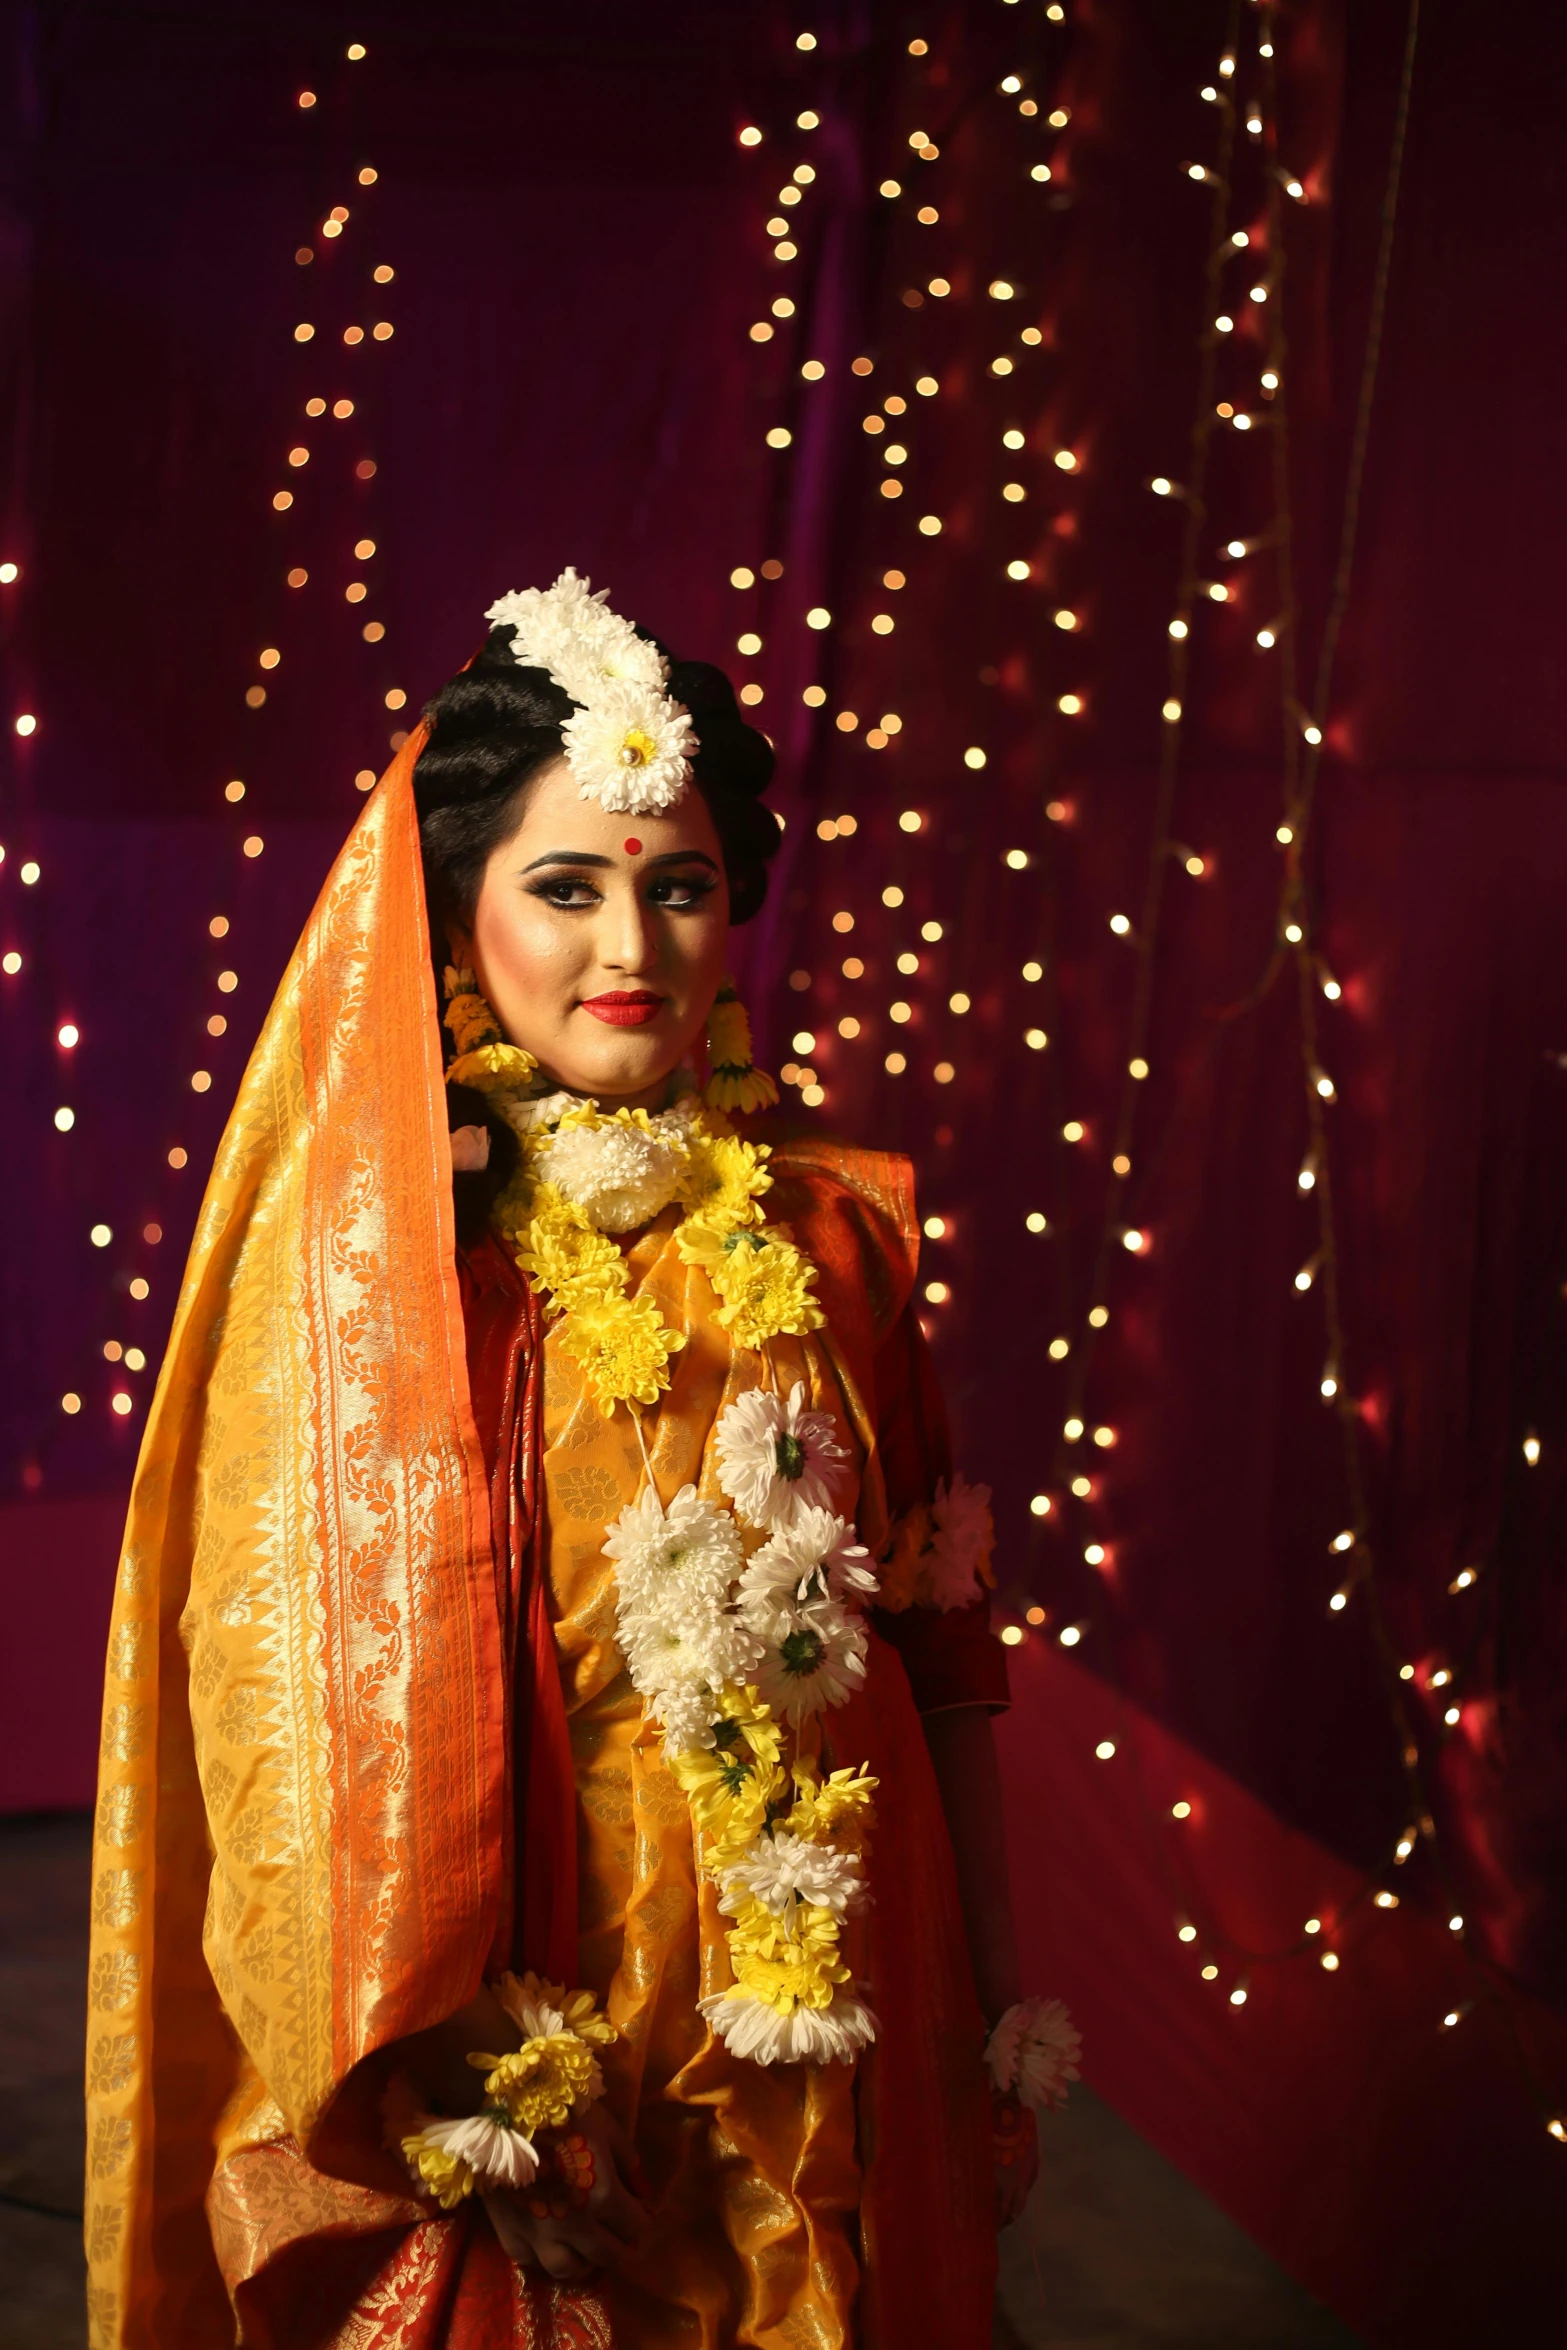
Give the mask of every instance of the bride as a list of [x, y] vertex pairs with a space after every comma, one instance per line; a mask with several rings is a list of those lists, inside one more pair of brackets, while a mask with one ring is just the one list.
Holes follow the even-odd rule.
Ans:
[[997, 2226], [1019, 2211], [1035, 2168], [1030, 2098], [1061, 2095], [1076, 2043], [1056, 2005], [1019, 2000], [990, 1726], [1006, 1677], [988, 1622], [988, 1497], [956, 1472], [912, 1299], [918, 1235], [907, 1163], [812, 1136], [769, 1135], [773, 1099], [725, 968], [729, 928], [759, 910], [780, 828], [762, 801], [773, 759], [717, 669], [674, 662], [571, 573], [500, 600], [481, 654], [439, 694], [365, 809], [302, 936], [246, 1076], [209, 1187], [137, 1476], [111, 1635], [95, 1860], [87, 2231], [95, 2344], [400, 2347], [610, 2343], [632, 2349], [989, 2343]]

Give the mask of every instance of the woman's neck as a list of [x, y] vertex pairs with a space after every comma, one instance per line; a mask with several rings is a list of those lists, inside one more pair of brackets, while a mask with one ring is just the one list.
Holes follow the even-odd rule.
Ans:
[[601, 1111], [611, 1115], [622, 1109], [647, 1111], [654, 1114], [671, 1107], [678, 1094], [680, 1070], [671, 1071], [649, 1086], [633, 1092], [587, 1091], [550, 1078], [549, 1073], [541, 1068], [540, 1078], [547, 1081], [553, 1090], [579, 1101], [592, 1101]]

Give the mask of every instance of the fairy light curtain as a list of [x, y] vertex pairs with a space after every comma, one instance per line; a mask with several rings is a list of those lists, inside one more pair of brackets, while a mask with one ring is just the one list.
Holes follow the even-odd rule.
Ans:
[[[1538, 2212], [1559, 2181], [1561, 1891], [1543, 1857], [1559, 1839], [1563, 963], [1559, 935], [1561, 672], [1542, 552], [1562, 535], [1561, 319], [1546, 234], [1561, 28], [1527, 8], [1488, 31], [1481, 107], [1471, 38], [1428, 6], [1085, 5], [592, 8], [573, 26], [459, 28], [409, 1], [328, 33], [163, 10], [154, 55], [132, 10], [11, 26], [12, 250], [28, 252], [0, 589], [6, 633], [0, 1043], [20, 1146], [4, 1162], [3, 1509], [24, 1582], [31, 1732], [12, 1803], [83, 1799], [108, 1552], [201, 1175], [269, 989], [363, 783], [421, 700], [469, 650], [487, 597], [574, 560], [680, 645], [724, 657], [781, 750], [787, 847], [772, 905], [744, 949], [745, 991], [799, 1116], [912, 1151], [927, 1219], [923, 1298], [970, 1459], [996, 1489], [1019, 1705], [1006, 1730], [1028, 1930], [1089, 2021], [1089, 2075], [1374, 2341], [1461, 2341], [1554, 2281]], [[1262, 2100], [1324, 2102], [1387, 2152], [1328, 2213]], [[1321, 654], [1348, 536], [1348, 598], [1324, 690]], [[1293, 2133], [1322, 2176], [1339, 2160], [1329, 2121]], [[1439, 2216], [1457, 2202], [1485, 2221], [1486, 2263]]]

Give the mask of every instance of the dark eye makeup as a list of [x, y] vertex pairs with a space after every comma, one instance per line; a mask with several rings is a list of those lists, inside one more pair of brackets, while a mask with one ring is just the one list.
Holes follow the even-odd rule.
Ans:
[[[643, 891], [649, 904], [670, 911], [696, 911], [713, 892], [717, 880], [704, 873], [654, 873]], [[559, 872], [540, 876], [527, 884], [530, 895], [559, 910], [586, 910], [602, 902], [602, 893], [588, 877], [579, 873]]]

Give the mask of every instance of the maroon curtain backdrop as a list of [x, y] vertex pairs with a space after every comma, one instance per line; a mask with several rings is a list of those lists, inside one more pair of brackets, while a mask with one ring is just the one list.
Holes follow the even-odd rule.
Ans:
[[[9, 1807], [84, 1802], [114, 1529], [205, 1163], [292, 935], [390, 737], [471, 648], [490, 597], [575, 562], [679, 647], [730, 661], [780, 748], [785, 859], [741, 962], [760, 1036], [827, 1126], [912, 1151], [932, 1229], [922, 1278], [968, 1474], [994, 1486], [1020, 1700], [1004, 1729], [1021, 1903], [1041, 1988], [1063, 1987], [1089, 2024], [1089, 2076], [1375, 2343], [1525, 2338], [1563, 2282], [1555, 2111], [1564, 2108], [1562, 1365], [1567, 972], [1558, 907], [1567, 860], [1556, 568], [1567, 486], [1558, 182], [1567, 39], [1557, 10], [1421, 9], [1347, 612], [1325, 712], [1312, 693], [1351, 482], [1410, 17], [1404, 0], [1246, 0], [686, 5], [465, 17], [398, 0], [358, 24], [332, 10], [4, 6], [5, 473], [0, 951], [0, 1075], [11, 1110], [0, 1177], [0, 1541], [13, 1613], [4, 1692]], [[1309, 820], [1290, 784], [1317, 714], [1327, 734]]]

